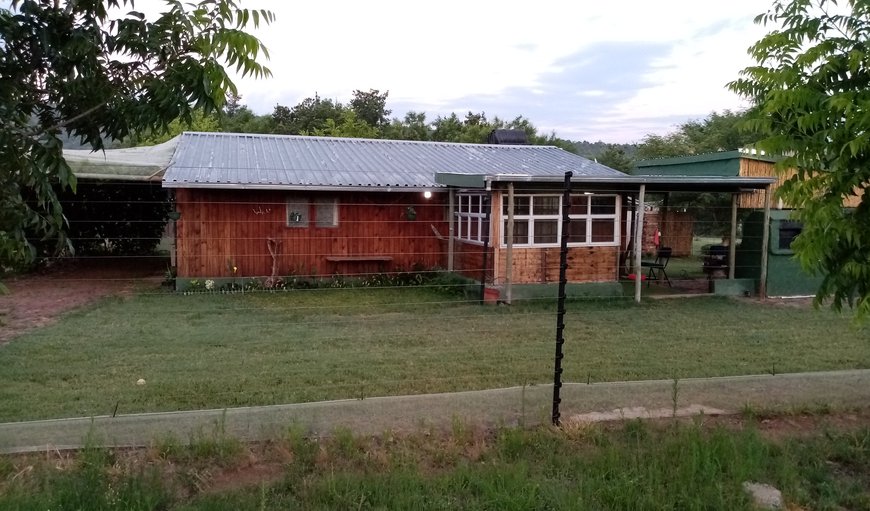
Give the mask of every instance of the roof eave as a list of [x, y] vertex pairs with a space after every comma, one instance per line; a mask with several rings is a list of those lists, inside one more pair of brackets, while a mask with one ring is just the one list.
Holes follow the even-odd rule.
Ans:
[[[677, 189], [681, 187], [687, 187], [696, 188], [700, 187], [719, 188], [741, 188], [762, 189], [776, 182], [776, 178], [768, 177], [720, 177], [672, 176], [636, 176], [632, 175], [610, 176], [592, 176], [576, 175], [571, 178], [571, 183], [598, 184], [608, 184], [628, 186], [638, 186], [642, 184], [657, 188], [670, 187]], [[446, 173], [437, 173], [435, 177], [436, 182], [448, 186], [468, 188], [488, 188], [493, 182], [538, 183], [560, 183], [564, 181], [564, 176], [535, 176], [519, 174], [473, 175], [465, 175]]]
[[428, 186], [424, 185], [406, 186], [346, 186], [324, 185], [297, 185], [265, 184], [207, 183], [199, 183], [163, 181], [163, 187], [173, 189], [207, 189], [230, 190], [261, 190], [284, 191], [317, 191], [340, 192], [358, 191], [373, 192], [435, 192], [446, 191], [446, 186], [435, 184]]

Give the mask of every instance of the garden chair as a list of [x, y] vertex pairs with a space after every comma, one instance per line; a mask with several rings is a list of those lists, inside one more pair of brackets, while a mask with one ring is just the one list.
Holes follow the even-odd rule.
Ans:
[[641, 268], [648, 268], [647, 281], [647, 287], [650, 286], [651, 281], [655, 280], [659, 281], [663, 277], [671, 288], [672, 284], [666, 272], [666, 268], [673, 252], [670, 247], [660, 247], [657, 251], [655, 260], [649, 261], [641, 261]]

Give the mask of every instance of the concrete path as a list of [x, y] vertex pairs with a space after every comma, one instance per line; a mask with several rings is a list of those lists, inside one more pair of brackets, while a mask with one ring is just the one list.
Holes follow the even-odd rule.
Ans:
[[[391, 431], [449, 427], [456, 420], [494, 425], [533, 425], [550, 421], [552, 402], [552, 385], [531, 386], [467, 392], [373, 398], [284, 405], [125, 415], [36, 421], [0, 424], [0, 452], [27, 452], [81, 447], [87, 437], [107, 446], [145, 446], [168, 436], [182, 442], [216, 434], [227, 434], [242, 440], [281, 438], [291, 425], [313, 434], [327, 434], [338, 428], [347, 428], [359, 434], [375, 434]], [[579, 383], [566, 384], [562, 390], [562, 420], [594, 421], [638, 417], [658, 417], [676, 415], [735, 413], [747, 407], [770, 410], [825, 406], [838, 407], [870, 406], [870, 370], [843, 371], [678, 380], [676, 384], [671, 380], [583, 384]]]

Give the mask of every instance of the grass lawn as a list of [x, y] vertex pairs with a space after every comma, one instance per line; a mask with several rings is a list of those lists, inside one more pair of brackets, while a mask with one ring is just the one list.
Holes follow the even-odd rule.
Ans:
[[[68, 315], [55, 324], [25, 334], [0, 347], [0, 421], [111, 414], [117, 408], [118, 413], [225, 407], [490, 388], [551, 381], [555, 330], [554, 303], [534, 302], [505, 307], [470, 305], [436, 289], [320, 289], [271, 294], [203, 295], [149, 294], [107, 300]], [[824, 311], [718, 298], [652, 301], [636, 307], [627, 300], [573, 302], [568, 305], [564, 367], [566, 381], [634, 380], [860, 368], [870, 367], [869, 332], [852, 327], [848, 318]]]
[[344, 431], [326, 439], [307, 439], [293, 431], [268, 443], [246, 446], [225, 438], [205, 438], [187, 448], [165, 441], [141, 451], [110, 451], [91, 448], [77, 454], [41, 454], [0, 458], [0, 508], [20, 510], [69, 509], [214, 511], [248, 509], [331, 509], [476, 510], [614, 509], [755, 510], [743, 487], [744, 481], [771, 484], [781, 490], [786, 509], [869, 509], [870, 497], [870, 429], [810, 423], [809, 430], [771, 429], [771, 423], [792, 424], [792, 420], [766, 419], [764, 429], [750, 424], [654, 423], [631, 421], [616, 425], [534, 429], [477, 430], [456, 424], [451, 432], [424, 432], [408, 435], [385, 434], [365, 439]]

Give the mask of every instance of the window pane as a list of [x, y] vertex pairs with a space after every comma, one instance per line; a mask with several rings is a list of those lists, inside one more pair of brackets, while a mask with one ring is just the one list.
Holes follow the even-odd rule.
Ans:
[[536, 196], [534, 199], [533, 215], [558, 215], [559, 211], [560, 197], [556, 196]]
[[[529, 244], [529, 225], [527, 220], [514, 220], [514, 244]], [[504, 225], [504, 232], [507, 233], [507, 223], [505, 220]]]
[[588, 200], [587, 196], [583, 195], [571, 195], [571, 202], [569, 210], [569, 215], [584, 215], [588, 214]]
[[592, 201], [591, 206], [591, 210], [592, 214], [616, 214], [616, 197], [612, 196], [591, 196]]
[[[526, 196], [514, 196], [514, 215], [530, 215], [530, 210], [529, 206], [530, 202], [530, 197]], [[507, 200], [505, 200], [504, 215], [508, 215], [507, 206]]]
[[586, 235], [587, 231], [587, 220], [584, 219], [580, 220], [572, 219], [569, 225], [568, 231], [569, 239], [568, 238], [569, 243], [587, 243]]
[[534, 244], [552, 244], [558, 242], [558, 220], [536, 220], [534, 226]]
[[308, 227], [309, 223], [309, 205], [307, 201], [301, 200], [288, 200], [286, 208], [287, 220], [287, 225], [290, 227]]
[[469, 197], [464, 195], [459, 195], [458, 198], [459, 202], [458, 207], [458, 211], [461, 213], [467, 213], [468, 211], [468, 201]]
[[793, 221], [784, 221], [780, 224], [778, 248], [781, 250], [790, 250], [793, 242], [797, 236], [801, 234], [803, 226], [802, 223]]
[[608, 219], [592, 219], [592, 242], [597, 243], [614, 242], [614, 220]]
[[470, 213], [476, 214], [481, 212], [480, 204], [481, 200], [481, 196], [469, 196], [470, 204], [470, 210], [469, 208]]
[[315, 203], [315, 223], [316, 227], [336, 227], [338, 224], [338, 205], [336, 199], [327, 199], [325, 200], [320, 200]]

